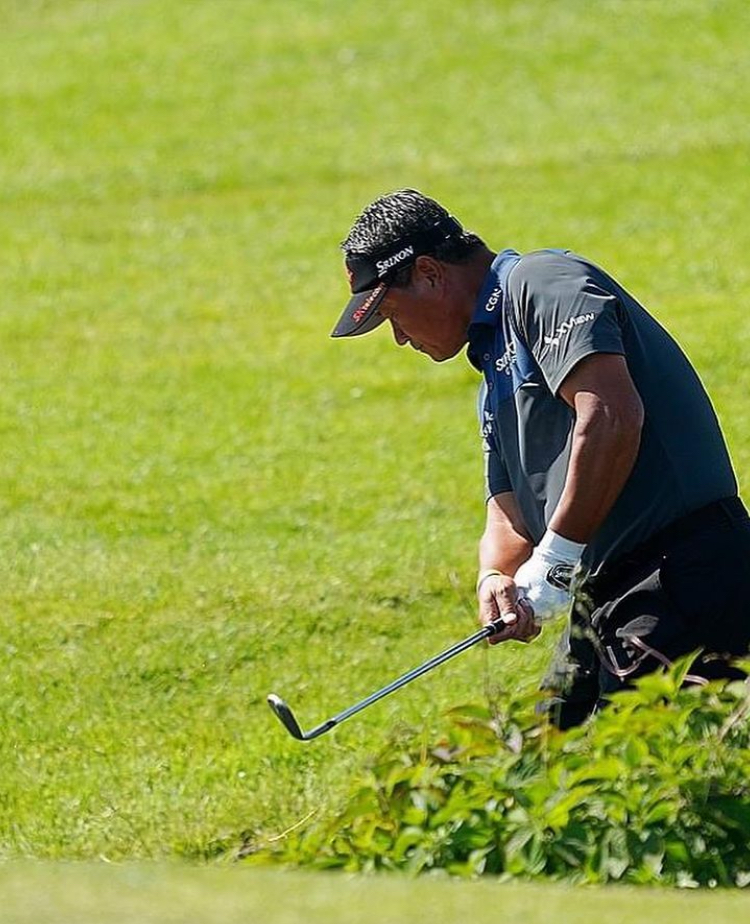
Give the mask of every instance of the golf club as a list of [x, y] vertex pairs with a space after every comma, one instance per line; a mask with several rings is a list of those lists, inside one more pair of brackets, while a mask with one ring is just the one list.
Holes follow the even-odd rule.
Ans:
[[292, 737], [298, 740], [307, 741], [321, 736], [348, 718], [391, 693], [399, 689], [430, 670], [471, 647], [497, 633], [504, 627], [502, 623], [492, 623], [398, 678], [391, 683], [333, 717], [308, 731], [303, 731], [287, 703], [275, 694], [269, 694], [267, 700], [270, 707]]

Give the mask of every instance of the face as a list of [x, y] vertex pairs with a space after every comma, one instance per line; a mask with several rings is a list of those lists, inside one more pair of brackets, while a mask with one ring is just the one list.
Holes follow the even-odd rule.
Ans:
[[415, 265], [412, 275], [412, 280], [408, 288], [391, 288], [377, 310], [390, 322], [395, 341], [401, 346], [408, 344], [414, 349], [427, 355], [435, 361], [441, 362], [455, 356], [465, 344], [467, 339], [467, 325], [465, 314], [457, 303], [445, 271], [438, 266], [437, 273], [434, 266]]

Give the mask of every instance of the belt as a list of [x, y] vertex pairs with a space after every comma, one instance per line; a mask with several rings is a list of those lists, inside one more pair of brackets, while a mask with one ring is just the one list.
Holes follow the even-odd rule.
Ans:
[[596, 598], [607, 597], [616, 586], [626, 580], [629, 576], [662, 557], [679, 542], [708, 530], [748, 518], [748, 513], [741, 499], [737, 495], [712, 502], [681, 517], [655, 533], [631, 551], [604, 565], [597, 575], [583, 580], [582, 586]]

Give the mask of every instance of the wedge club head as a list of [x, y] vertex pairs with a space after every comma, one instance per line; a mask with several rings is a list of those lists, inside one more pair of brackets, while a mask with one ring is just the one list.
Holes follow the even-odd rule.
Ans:
[[305, 740], [306, 738], [291, 710], [284, 700], [275, 694], [271, 693], [267, 697], [268, 704], [275, 714], [285, 727], [291, 736], [298, 740]]

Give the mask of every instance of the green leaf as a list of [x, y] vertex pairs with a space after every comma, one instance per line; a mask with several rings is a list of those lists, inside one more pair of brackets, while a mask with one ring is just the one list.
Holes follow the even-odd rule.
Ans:
[[587, 781], [593, 781], [618, 780], [624, 778], [628, 767], [621, 759], [614, 757], [604, 757], [597, 760], [593, 760], [571, 774], [568, 782], [572, 785]]
[[587, 801], [592, 792], [596, 791], [596, 786], [576, 786], [564, 794], [548, 802], [545, 809], [544, 818], [548, 827], [554, 829], [565, 827], [568, 823], [571, 810]]
[[657, 802], [654, 806], [647, 811], [644, 817], [644, 823], [649, 826], [667, 820], [671, 820], [675, 818], [679, 811], [679, 802], [675, 801], [671, 801], [665, 800]]

